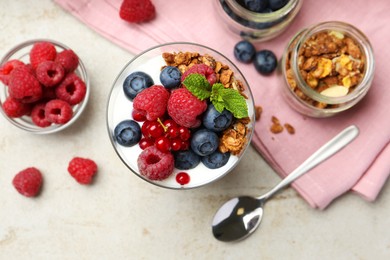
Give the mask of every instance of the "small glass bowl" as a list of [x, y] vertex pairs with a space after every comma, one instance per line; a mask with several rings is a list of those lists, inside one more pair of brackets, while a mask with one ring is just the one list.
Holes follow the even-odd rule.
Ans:
[[260, 42], [269, 40], [276, 37], [284, 31], [293, 20], [299, 12], [302, 6], [303, 0], [289, 0], [285, 6], [278, 10], [267, 13], [259, 13], [248, 10], [241, 5], [235, 0], [213, 0], [217, 12], [224, 26], [232, 33], [239, 36], [244, 39], [254, 42]]
[[[126, 166], [134, 173], [143, 180], [160, 187], [172, 189], [189, 189], [199, 187], [215, 181], [221, 178], [231, 171], [237, 166], [251, 142], [255, 119], [253, 96], [247, 82], [242, 74], [236, 66], [227, 58], [222, 54], [208, 47], [193, 43], [181, 42], [177, 42], [159, 45], [149, 49], [136, 56], [124, 67], [115, 80], [111, 91], [109, 97], [107, 108], [107, 126], [109, 137], [114, 148], [119, 157]], [[207, 54], [212, 56], [215, 60], [227, 65], [234, 73], [234, 78], [242, 82], [245, 89], [243, 93], [247, 98], [248, 113], [250, 121], [246, 126], [248, 128], [245, 145], [238, 155], [231, 155], [227, 164], [217, 169], [209, 169], [201, 163], [193, 169], [187, 170], [180, 170], [175, 168], [173, 172], [167, 179], [160, 181], [152, 181], [140, 174], [137, 163], [138, 156], [142, 151], [138, 144], [131, 147], [126, 147], [119, 145], [114, 136], [114, 130], [117, 124], [123, 120], [132, 119], [133, 102], [125, 97], [123, 90], [123, 83], [128, 75], [136, 71], [141, 71], [146, 73], [152, 77], [154, 84], [161, 85], [159, 77], [161, 68], [166, 64], [161, 54], [167, 53], [190, 52], [195, 52], [203, 55]], [[189, 177], [189, 183], [183, 185], [177, 179], [182, 171]]]
[[[333, 116], [352, 107], [360, 101], [366, 94], [370, 88], [374, 77], [375, 61], [372, 47], [368, 39], [361, 31], [350, 24], [338, 21], [329, 21], [317, 24], [302, 30], [295, 35], [288, 44], [285, 50], [280, 64], [285, 84], [281, 84], [282, 93], [287, 103], [298, 112], [308, 116], [321, 118]], [[312, 50], [307, 48], [315, 48], [315, 46], [323, 46], [319, 43], [308, 43], [317, 39], [325, 39], [323, 37], [334, 37], [335, 41], [331, 42], [330, 38], [327, 40], [329, 48], [321, 47], [325, 52], [326, 48], [329, 50], [335, 46], [344, 46], [337, 42], [346, 41], [354, 43], [349, 47], [337, 47], [336, 51], [327, 53], [323, 55], [316, 54], [311, 57], [324, 57], [322, 64], [329, 63], [332, 67], [330, 74], [325, 76], [325, 73], [317, 78], [312, 76], [316, 71], [325, 70], [325, 66], [319, 65], [310, 69], [311, 71], [306, 70]], [[335, 87], [333, 90], [341, 88], [344, 92], [339, 95], [334, 90], [331, 96], [329, 92], [331, 87]], [[353, 51], [360, 51], [358, 59]], [[340, 48], [347, 48], [346, 53]], [[356, 82], [351, 85], [352, 81]], [[337, 44], [332, 46], [333, 43]], [[343, 89], [344, 86], [347, 90]]]
[[[89, 98], [90, 92], [89, 78], [88, 77], [87, 72], [83, 63], [79, 56], [79, 65], [74, 72], [86, 83], [86, 94], [82, 102], [73, 106], [73, 118], [64, 124], [53, 124], [47, 127], [39, 127], [33, 123], [30, 116], [24, 116], [16, 118], [12, 118], [7, 115], [2, 108], [4, 102], [8, 96], [8, 87], [0, 81], [0, 111], [7, 120], [15, 126], [27, 132], [38, 134], [49, 134], [61, 131], [71, 125], [79, 118], [86, 106]], [[53, 44], [58, 52], [70, 48], [63, 44], [50, 39], [34, 39], [19, 44], [7, 52], [0, 61], [0, 67], [8, 61], [15, 59], [19, 60], [29, 65], [29, 54], [34, 44], [38, 42], [49, 42]]]

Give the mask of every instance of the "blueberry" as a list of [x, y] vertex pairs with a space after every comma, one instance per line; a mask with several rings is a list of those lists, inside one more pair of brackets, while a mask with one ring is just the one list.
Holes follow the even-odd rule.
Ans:
[[266, 9], [268, 4], [268, 0], [244, 0], [244, 7], [249, 10], [255, 12], [261, 12]]
[[274, 11], [278, 10], [285, 6], [289, 1], [290, 0], [269, 0], [269, 7]]
[[160, 76], [160, 80], [163, 86], [168, 89], [171, 89], [179, 87], [181, 83], [181, 74], [180, 70], [176, 67], [171, 66], [167, 66], [161, 71]]
[[120, 145], [128, 147], [132, 146], [136, 144], [140, 141], [142, 135], [140, 126], [136, 121], [132, 120], [123, 120], [125, 121], [121, 121], [115, 128], [114, 131], [114, 135], [115, 139]]
[[253, 59], [255, 55], [256, 51], [256, 50], [253, 44], [248, 41], [244, 40], [239, 42], [234, 46], [234, 56], [240, 61], [246, 63], [250, 63]]
[[271, 74], [276, 68], [277, 66], [277, 60], [275, 55], [272, 51], [268, 50], [263, 50], [259, 51], [255, 54], [254, 65], [256, 69], [260, 74], [267, 75]]
[[143, 72], [139, 71], [135, 72], [134, 72], [127, 76], [123, 84], [123, 88], [125, 96], [129, 99], [132, 100], [136, 97], [138, 93], [139, 93], [143, 90], [153, 85], [154, 83], [153, 79], [147, 74]]
[[228, 161], [230, 157], [230, 153], [222, 153], [218, 151], [215, 151], [215, 152], [207, 156], [202, 157], [201, 160], [204, 165], [208, 168], [212, 169], [216, 169], [221, 167], [225, 165]]
[[195, 168], [200, 162], [200, 158], [198, 154], [194, 153], [190, 148], [189, 150], [179, 151], [175, 152], [174, 154], [175, 168], [182, 170], [186, 170]]
[[210, 154], [217, 150], [217, 149], [219, 145], [219, 140], [218, 135], [214, 132], [210, 130], [206, 129], [200, 129], [193, 133], [191, 141], [191, 147], [193, 151], [197, 154], [201, 156], [205, 156]]
[[209, 104], [207, 109], [204, 114], [203, 119], [203, 123], [204, 127], [208, 129], [213, 131], [218, 132], [222, 131], [226, 129], [231, 125], [233, 118], [233, 117], [232, 113], [225, 109], [221, 112], [221, 113], [216, 110], [213, 104]]

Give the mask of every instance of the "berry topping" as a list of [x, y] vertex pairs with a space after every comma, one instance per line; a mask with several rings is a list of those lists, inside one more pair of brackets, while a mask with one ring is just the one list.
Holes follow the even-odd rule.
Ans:
[[46, 104], [42, 102], [40, 103], [35, 104], [32, 110], [31, 115], [32, 122], [36, 125], [40, 127], [47, 127], [51, 125], [52, 123], [46, 119], [45, 110]]
[[191, 149], [197, 154], [201, 156], [206, 156], [211, 154], [216, 151], [219, 145], [219, 140], [218, 135], [214, 132], [210, 130], [206, 129], [200, 129], [195, 132], [192, 136], [191, 143]]
[[260, 74], [264, 75], [268, 75], [270, 74], [276, 69], [277, 65], [277, 59], [275, 55], [272, 51], [268, 50], [262, 50], [260, 51], [259, 51], [255, 54], [254, 65], [256, 69]]
[[68, 167], [68, 169], [67, 169], [70, 174], [78, 183], [83, 184], [89, 184], [92, 182], [93, 178], [96, 174], [98, 169], [97, 164], [92, 160], [87, 158], [75, 157], [69, 162]]
[[13, 185], [19, 193], [27, 197], [34, 197], [38, 195], [41, 189], [43, 178], [41, 172], [37, 169], [33, 167], [31, 167], [23, 170], [16, 174], [12, 181]]
[[219, 132], [224, 130], [228, 128], [231, 124], [233, 120], [233, 116], [232, 113], [225, 109], [224, 108], [222, 112], [218, 112], [215, 108], [213, 104], [209, 104], [209, 105], [203, 117], [203, 124], [206, 128], [216, 132]]
[[64, 124], [68, 122], [72, 117], [73, 116], [73, 112], [72, 108], [69, 103], [59, 99], [54, 99], [49, 101], [48, 101], [45, 107], [45, 113], [46, 119], [50, 122], [57, 124]]
[[85, 82], [78, 77], [75, 73], [69, 73], [60, 84], [56, 89], [56, 97], [67, 102], [71, 105], [75, 105], [79, 103], [85, 98], [86, 92], [86, 86]]
[[56, 57], [57, 53], [55, 47], [52, 43], [48, 42], [38, 42], [33, 45], [33, 46], [30, 52], [30, 62], [33, 68], [35, 69], [41, 62], [46, 61], [54, 61]]
[[205, 156], [201, 158], [202, 163], [208, 168], [212, 169], [216, 169], [221, 167], [225, 165], [228, 161], [230, 157], [230, 153], [229, 152], [225, 153], [222, 153], [217, 150], [213, 153], [209, 155]]
[[181, 84], [181, 74], [180, 70], [176, 67], [171, 66], [167, 66], [161, 71], [160, 76], [160, 80], [163, 86], [168, 89], [171, 89], [179, 87]]
[[184, 172], [179, 172], [176, 176], [176, 180], [180, 185], [184, 185], [189, 183], [190, 181], [190, 177], [188, 173]]
[[147, 88], [148, 88], [154, 84], [154, 82], [152, 78], [147, 74], [143, 72], [139, 71], [135, 72], [134, 72], [127, 76], [123, 84], [123, 88], [125, 96], [129, 99], [132, 100], [142, 91]]
[[213, 69], [211, 67], [204, 64], [196, 64], [191, 67], [182, 75], [181, 80], [184, 81], [187, 77], [189, 75], [194, 73], [203, 75], [206, 78], [210, 85], [212, 85], [215, 83], [216, 83], [217, 78], [215, 73]]
[[36, 101], [40, 99], [42, 95], [42, 88], [39, 82], [28, 67], [26, 65], [22, 66], [15, 67], [10, 75], [9, 86], [9, 94], [14, 98], [19, 100], [24, 103], [31, 103]]
[[169, 91], [160, 85], [154, 85], [144, 90], [135, 97], [133, 101], [133, 107], [140, 112], [143, 112], [149, 121], [153, 121], [161, 117], [165, 114], [169, 97]]
[[6, 115], [10, 117], [15, 118], [20, 117], [27, 114], [31, 111], [31, 107], [30, 104], [23, 103], [16, 99], [11, 97], [7, 97], [7, 98], [2, 105], [2, 107]]
[[192, 151], [191, 149], [188, 150], [175, 152], [174, 155], [175, 162], [175, 166], [177, 169], [184, 170], [192, 169], [196, 167], [200, 162], [200, 156]]
[[207, 108], [207, 104], [206, 101], [201, 101], [189, 91], [185, 88], [180, 88], [172, 91], [170, 97], [168, 101], [168, 106], [167, 108], [169, 116], [178, 124], [187, 128], [191, 128], [200, 127], [201, 121], [199, 118], [202, 114]]
[[67, 49], [58, 53], [55, 59], [55, 62], [59, 63], [64, 69], [67, 73], [75, 71], [79, 64], [79, 59], [78, 57], [73, 50]]
[[146, 22], [152, 20], [156, 15], [155, 7], [151, 1], [152, 0], [123, 0], [123, 1], [120, 7], [119, 14], [120, 18], [128, 22], [133, 23], [137, 23]]
[[136, 121], [132, 120], [124, 120], [117, 125], [114, 130], [114, 136], [116, 140], [120, 145], [128, 147], [132, 146], [138, 143], [141, 139], [141, 129], [139, 125]]
[[0, 81], [1, 81], [6, 85], [8, 85], [11, 72], [13, 71], [13, 69], [19, 66], [23, 66], [26, 65], [22, 62], [18, 60], [14, 59], [15, 60], [10, 60], [5, 63], [4, 64], [4, 65], [0, 67]]
[[64, 69], [60, 64], [53, 61], [44, 61], [37, 66], [36, 71], [36, 77], [40, 83], [46, 87], [52, 87], [56, 85], [60, 82], [61, 82], [64, 77], [65, 73]]
[[244, 63], [248, 63], [252, 62], [256, 52], [256, 50], [253, 44], [248, 41], [246, 41], [245, 40], [237, 43], [234, 47], [234, 55], [236, 59]]
[[137, 162], [140, 174], [151, 180], [163, 180], [167, 178], [172, 174], [174, 167], [174, 156], [170, 153], [164, 153], [159, 150], [154, 146], [150, 146], [141, 152], [138, 158]]

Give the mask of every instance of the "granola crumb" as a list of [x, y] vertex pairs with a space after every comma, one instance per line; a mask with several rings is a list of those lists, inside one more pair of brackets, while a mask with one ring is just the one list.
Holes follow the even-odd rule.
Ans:
[[295, 134], [295, 128], [291, 125], [289, 123], [285, 123], [284, 126], [288, 133], [291, 134]]
[[255, 106], [255, 120], [258, 121], [260, 120], [261, 116], [263, 110], [261, 106]]

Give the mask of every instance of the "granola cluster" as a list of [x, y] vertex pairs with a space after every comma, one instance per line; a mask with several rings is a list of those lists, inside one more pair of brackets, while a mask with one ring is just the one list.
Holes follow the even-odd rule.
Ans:
[[[202, 55], [196, 52], [181, 52], [167, 53], [168, 52], [161, 54], [167, 66], [175, 66], [180, 70], [182, 74], [195, 64], [205, 64], [212, 68], [215, 72], [217, 77], [217, 82], [222, 83], [225, 88], [233, 88], [246, 98], [248, 98], [244, 93], [245, 87], [242, 82], [234, 77], [234, 72], [230, 69], [228, 65], [224, 64], [213, 57], [207, 54]], [[249, 124], [250, 120], [248, 117], [243, 119], [235, 119], [232, 125], [221, 134], [220, 141], [219, 150], [223, 153], [229, 152], [234, 155], [240, 154], [243, 150], [248, 141], [247, 137], [250, 130], [247, 125]]]
[[[312, 36], [300, 47], [298, 55], [298, 67], [301, 77], [312, 89], [325, 96], [332, 97], [339, 97], [344, 96], [353, 91], [364, 76], [365, 62], [361, 49], [356, 41], [348, 35], [335, 31], [322, 31]], [[287, 58], [286, 65], [286, 76], [290, 87], [298, 97], [315, 107], [320, 108], [331, 108], [337, 106], [316, 101], [305, 95], [298, 86], [290, 64], [290, 57]]]

